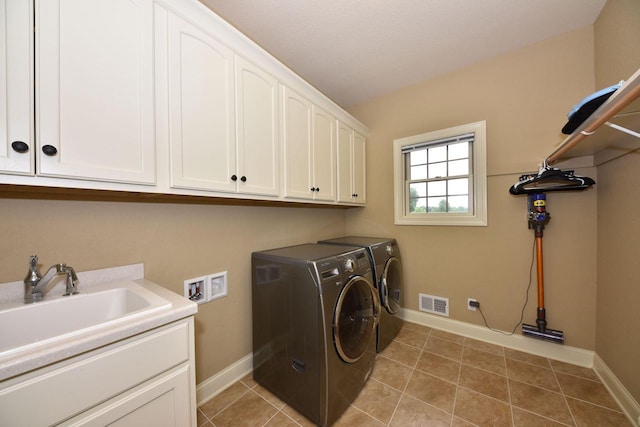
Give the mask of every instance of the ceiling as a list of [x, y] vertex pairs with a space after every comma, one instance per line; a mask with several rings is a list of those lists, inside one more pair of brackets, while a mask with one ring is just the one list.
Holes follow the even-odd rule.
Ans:
[[199, 0], [341, 106], [346, 108], [396, 90], [472, 64], [594, 23], [607, 0]]

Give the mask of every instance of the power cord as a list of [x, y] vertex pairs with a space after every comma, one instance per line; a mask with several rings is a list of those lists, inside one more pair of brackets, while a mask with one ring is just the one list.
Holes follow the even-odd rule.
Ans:
[[490, 327], [480, 307], [478, 302], [477, 309], [481, 315], [483, 319], [485, 326], [492, 331], [505, 335], [509, 336], [514, 335], [517, 328], [523, 322], [524, 312], [529, 300], [529, 291], [532, 284], [533, 270], [534, 263], [535, 259], [535, 251], [536, 243], [534, 237], [532, 252], [531, 263], [530, 268], [529, 281], [528, 285], [526, 289], [526, 295], [525, 302], [522, 308], [521, 315], [519, 322], [515, 325], [511, 333], [507, 333], [503, 331], [495, 329]]

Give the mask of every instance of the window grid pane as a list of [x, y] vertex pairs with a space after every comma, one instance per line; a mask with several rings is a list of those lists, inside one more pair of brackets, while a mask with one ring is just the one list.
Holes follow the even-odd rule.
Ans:
[[408, 153], [410, 166], [409, 189], [409, 213], [447, 213], [451, 212], [468, 213], [471, 189], [469, 188], [471, 164], [470, 151], [470, 142], [465, 141], [417, 149]]

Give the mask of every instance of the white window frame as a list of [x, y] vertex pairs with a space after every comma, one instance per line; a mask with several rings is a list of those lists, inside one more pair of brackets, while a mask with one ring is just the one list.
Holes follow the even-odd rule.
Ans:
[[[481, 121], [393, 140], [394, 170], [394, 201], [395, 225], [424, 225], [447, 226], [487, 226], [486, 158], [486, 121]], [[470, 173], [473, 184], [473, 190], [469, 193], [471, 210], [467, 213], [445, 213], [441, 212], [433, 213], [417, 213], [409, 214], [409, 187], [404, 177], [407, 176], [406, 165], [402, 148], [407, 146], [452, 138], [474, 132], [474, 139], [472, 145], [472, 165], [473, 169]]]

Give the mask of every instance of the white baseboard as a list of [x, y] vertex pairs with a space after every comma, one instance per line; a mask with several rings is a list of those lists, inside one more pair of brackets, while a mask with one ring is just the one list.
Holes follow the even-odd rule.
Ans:
[[594, 358], [594, 364], [593, 368], [598, 376], [620, 406], [623, 411], [635, 427], [640, 427], [640, 405], [600, 357], [596, 354]]
[[197, 405], [199, 406], [212, 398], [242, 378], [253, 370], [253, 365], [252, 352], [226, 368], [209, 378], [203, 381], [196, 386], [196, 393]]
[[459, 321], [414, 310], [406, 309], [401, 309], [400, 317], [407, 321], [442, 330], [486, 342], [572, 364], [592, 368], [595, 354], [593, 351], [525, 337], [519, 334], [505, 335], [492, 331], [486, 327]]

